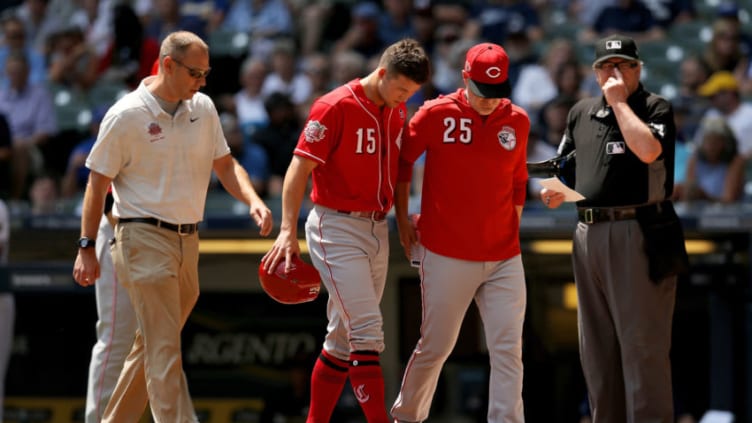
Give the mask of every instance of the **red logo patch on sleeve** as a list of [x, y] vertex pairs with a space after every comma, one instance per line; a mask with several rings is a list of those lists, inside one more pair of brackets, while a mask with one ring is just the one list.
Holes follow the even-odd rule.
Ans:
[[310, 120], [306, 125], [304, 129], [304, 135], [306, 141], [311, 143], [320, 141], [324, 139], [327, 128], [319, 122], [314, 120]]
[[516, 133], [513, 127], [507, 126], [503, 126], [502, 130], [498, 134], [498, 138], [501, 146], [506, 149], [510, 151], [514, 149], [516, 145]]

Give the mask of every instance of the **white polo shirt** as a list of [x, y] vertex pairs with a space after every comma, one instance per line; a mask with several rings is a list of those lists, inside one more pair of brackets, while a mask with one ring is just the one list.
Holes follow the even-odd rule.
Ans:
[[102, 121], [97, 139], [86, 161], [86, 167], [113, 179], [114, 215], [121, 218], [152, 217], [176, 224], [194, 223], [202, 220], [213, 161], [230, 153], [214, 104], [208, 96], [202, 93], [196, 93], [191, 100], [181, 102], [174, 117], [165, 112], [147, 87], [155, 77], [145, 78], [136, 90], [124, 96], [109, 109]]

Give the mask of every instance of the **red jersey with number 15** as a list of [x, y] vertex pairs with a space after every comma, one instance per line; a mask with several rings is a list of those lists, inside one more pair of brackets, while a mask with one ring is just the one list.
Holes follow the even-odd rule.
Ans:
[[327, 93], [313, 103], [308, 119], [293, 154], [318, 162], [312, 173], [313, 187], [310, 197], [314, 203], [334, 209], [353, 211], [388, 211], [392, 207], [398, 169], [401, 140], [406, 121], [406, 108], [403, 102], [397, 108], [380, 107], [367, 98], [358, 78]]
[[426, 153], [420, 216], [418, 223], [421, 243], [435, 253], [459, 259], [479, 261], [493, 261], [504, 260], [520, 254], [519, 223], [516, 207], [524, 205], [528, 175], [526, 163], [526, 153], [530, 122], [526, 112], [505, 98], [489, 116], [481, 116], [468, 103], [463, 88], [453, 93], [424, 103], [411, 120], [402, 151], [399, 181], [409, 181], [413, 162], [424, 152]]

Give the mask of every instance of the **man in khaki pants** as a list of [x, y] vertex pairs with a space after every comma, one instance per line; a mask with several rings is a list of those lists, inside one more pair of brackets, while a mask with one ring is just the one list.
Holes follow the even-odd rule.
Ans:
[[113, 212], [118, 221], [111, 250], [117, 279], [127, 290], [138, 321], [138, 331], [132, 348], [103, 417], [104, 422], [135, 422], [142, 416], [148, 400], [154, 421], [158, 423], [192, 423], [197, 421], [182, 368], [180, 332], [198, 297], [198, 224], [203, 215], [207, 191], [212, 170], [229, 193], [250, 206], [249, 213], [259, 227], [261, 235], [268, 235], [272, 227], [271, 212], [253, 189], [246, 171], [233, 159], [221, 129], [219, 118], [211, 99], [198, 91], [204, 86], [210, 69], [208, 46], [194, 34], [180, 30], [167, 36], [161, 45], [158, 75], [145, 78], [136, 90], [123, 97], [107, 113], [102, 122], [97, 140], [86, 162], [91, 173], [84, 197], [81, 234], [73, 274], [75, 281], [84, 286], [91, 285], [101, 274], [93, 246], [103, 208], [106, 191], [111, 182], [115, 200]]

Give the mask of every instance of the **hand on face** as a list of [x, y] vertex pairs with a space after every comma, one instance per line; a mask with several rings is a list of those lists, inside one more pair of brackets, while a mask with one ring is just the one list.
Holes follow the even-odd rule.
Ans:
[[608, 104], [613, 106], [617, 103], [626, 102], [629, 95], [629, 90], [623, 78], [621, 71], [617, 67], [613, 69], [613, 74], [606, 77], [601, 87]]

